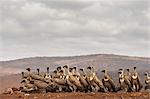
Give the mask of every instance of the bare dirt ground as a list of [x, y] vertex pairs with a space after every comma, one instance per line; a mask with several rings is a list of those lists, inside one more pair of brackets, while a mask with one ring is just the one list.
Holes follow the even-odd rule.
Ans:
[[81, 93], [48, 93], [44, 94], [38, 93], [40, 94], [27, 94], [19, 93], [15, 93], [12, 95], [10, 95], [0, 94], [0, 99], [150, 99], [150, 93], [148, 92], [140, 92], [124, 93], [83, 93], [79, 92]]

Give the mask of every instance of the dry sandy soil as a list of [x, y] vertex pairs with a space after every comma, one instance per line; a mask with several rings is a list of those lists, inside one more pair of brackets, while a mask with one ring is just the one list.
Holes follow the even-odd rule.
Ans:
[[6, 95], [2, 94], [0, 95], [0, 99], [150, 99], [150, 93], [146, 92], [137, 92], [139, 93], [133, 92], [135, 93], [54, 93], [38, 94], [27, 94], [19, 93], [15, 93], [12, 95]]

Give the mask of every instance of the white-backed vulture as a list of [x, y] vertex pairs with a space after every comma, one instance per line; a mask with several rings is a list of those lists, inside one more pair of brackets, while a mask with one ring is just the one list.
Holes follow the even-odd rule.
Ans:
[[132, 91], [131, 84], [129, 80], [130, 79], [125, 78], [124, 72], [119, 71], [118, 73], [119, 77], [119, 83], [120, 85], [118, 90], [122, 90], [126, 92], [131, 92]]
[[104, 86], [107, 90], [107, 91], [111, 92], [115, 92], [116, 90], [115, 84], [113, 80], [109, 75], [107, 72], [106, 68], [105, 70], [102, 70], [102, 71], [104, 74], [104, 76], [102, 80]]
[[150, 77], [147, 71], [144, 75], [145, 75], [145, 81], [146, 87], [145, 85], [145, 90], [150, 90]]
[[92, 89], [92, 90], [97, 91], [105, 92], [104, 91], [104, 87], [102, 82], [97, 76], [95, 72], [93, 67], [89, 66], [88, 68], [87, 66], [87, 73], [86, 74], [87, 82], [91, 85]]
[[134, 69], [131, 75], [131, 79], [132, 89], [133, 87], [134, 91], [139, 92], [142, 88], [144, 86], [142, 86], [140, 78], [136, 70], [136, 67], [134, 67]]

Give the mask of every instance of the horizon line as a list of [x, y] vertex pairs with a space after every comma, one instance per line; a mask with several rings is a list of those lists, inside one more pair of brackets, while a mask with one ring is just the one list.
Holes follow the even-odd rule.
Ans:
[[118, 56], [129, 57], [133, 57], [137, 58], [135, 57], [140, 58], [150, 58], [149, 56], [141, 56], [131, 55], [121, 54], [107, 53], [90, 53], [92, 54], [87, 54], [73, 55], [64, 55], [56, 56], [58, 55], [50, 56], [43, 56], [41, 55], [37, 56], [39, 55], [35, 56], [24, 57], [20, 58], [10, 59], [6, 60], [8, 59], [4, 60], [0, 60], [0, 62], [3, 62], [12, 61], [24, 59], [33, 58], [45, 58], [43, 57], [52, 58], [57, 58], [57, 57], [61, 58], [74, 57], [86, 56], [95, 55], [113, 55]]

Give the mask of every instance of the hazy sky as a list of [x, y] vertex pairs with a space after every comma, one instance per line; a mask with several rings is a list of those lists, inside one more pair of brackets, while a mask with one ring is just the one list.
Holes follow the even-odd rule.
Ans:
[[125, 55], [150, 57], [150, 0], [0, 0], [0, 60], [6, 60], [26, 57], [43, 56], [65, 56], [85, 54], [102, 53], [108, 53]]

